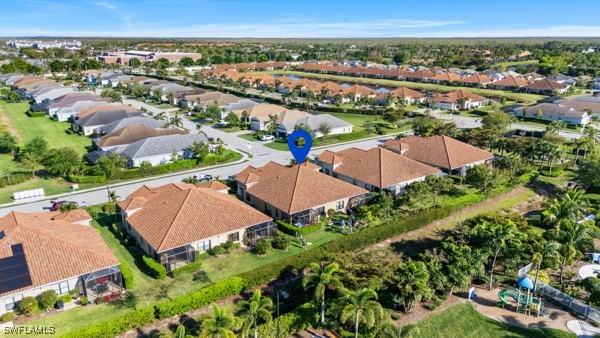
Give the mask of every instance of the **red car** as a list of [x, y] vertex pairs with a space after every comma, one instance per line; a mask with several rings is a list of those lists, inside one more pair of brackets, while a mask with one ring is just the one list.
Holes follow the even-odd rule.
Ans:
[[53, 211], [58, 211], [63, 205], [70, 204], [74, 205], [75, 208], [79, 207], [77, 202], [63, 201], [51, 201], [51, 205], [50, 210]]

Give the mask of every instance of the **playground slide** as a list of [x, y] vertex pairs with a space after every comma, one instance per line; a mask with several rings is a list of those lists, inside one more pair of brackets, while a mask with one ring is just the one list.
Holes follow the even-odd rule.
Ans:
[[498, 296], [501, 302], [505, 305], [509, 304], [511, 303], [507, 300], [507, 296], [508, 297], [512, 298], [515, 302], [518, 302], [518, 299], [519, 295], [517, 291], [508, 289], [504, 289], [500, 291], [499, 290]]

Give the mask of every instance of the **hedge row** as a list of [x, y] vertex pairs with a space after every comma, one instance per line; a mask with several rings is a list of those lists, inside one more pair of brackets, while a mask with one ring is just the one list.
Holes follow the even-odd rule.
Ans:
[[105, 183], [107, 180], [106, 176], [83, 176], [69, 175], [67, 178], [68, 181], [73, 183], [86, 184], [90, 184]]
[[146, 269], [152, 277], [158, 279], [162, 279], [166, 278], [166, 268], [161, 264], [151, 257], [147, 256], [143, 256], [142, 258]]
[[178, 297], [173, 299], [162, 302], [155, 305], [155, 316], [159, 319], [168, 318], [177, 315], [185, 313], [191, 310], [200, 308], [211, 303], [232, 295], [240, 294], [245, 286], [244, 280], [238, 277], [234, 277], [223, 281], [218, 282], [207, 287]]
[[328, 135], [315, 139], [313, 146], [318, 146], [322, 144], [326, 144], [335, 141], [339, 142], [355, 140], [359, 138], [363, 138], [369, 136], [369, 133], [365, 130], [360, 130], [362, 131], [357, 131], [349, 133], [343, 134]]
[[36, 118], [37, 117], [42, 117], [46, 116], [46, 113], [42, 111], [27, 111], [26, 114], [30, 117]]
[[155, 321], [155, 308], [152, 306], [148, 306], [125, 314], [120, 316], [114, 317], [91, 326], [65, 334], [63, 337], [72, 338], [110, 338], [115, 337], [122, 333], [126, 332], [135, 328], [151, 324]]
[[322, 228], [321, 223], [317, 223], [303, 227], [299, 227], [283, 221], [277, 220], [278, 229], [283, 232], [290, 235], [295, 236], [298, 234], [304, 235], [318, 231]]
[[199, 308], [226, 297], [238, 294], [242, 291], [244, 284], [243, 279], [234, 277], [228, 279], [222, 280], [204, 288], [170, 300], [168, 300], [133, 311], [129, 311], [122, 315], [113, 317], [88, 327], [67, 333], [62, 337], [73, 338], [111, 338], [128, 331], [136, 328], [146, 326], [158, 319], [162, 319], [183, 314], [191, 310]]
[[134, 277], [132, 269], [130, 265], [126, 262], [121, 262], [120, 267], [121, 274], [124, 287], [127, 289], [131, 289], [133, 286], [134, 281]]

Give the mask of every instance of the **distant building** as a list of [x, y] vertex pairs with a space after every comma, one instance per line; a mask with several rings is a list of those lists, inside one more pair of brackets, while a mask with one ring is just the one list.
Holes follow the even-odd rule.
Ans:
[[532, 118], [536, 118], [548, 121], [563, 121], [569, 124], [580, 126], [585, 126], [591, 122], [591, 117], [588, 112], [579, 110], [559, 103], [542, 103], [531, 106], [522, 106], [514, 109], [512, 112], [515, 116], [527, 117]]
[[18, 48], [34, 48], [39, 49], [60, 48], [69, 49], [73, 50], [80, 49], [82, 45], [81, 41], [75, 40], [38, 40], [10, 40], [6, 42], [7, 47]]

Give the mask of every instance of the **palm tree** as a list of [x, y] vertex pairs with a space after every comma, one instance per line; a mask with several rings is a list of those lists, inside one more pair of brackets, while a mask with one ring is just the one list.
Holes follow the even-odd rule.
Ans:
[[108, 199], [109, 203], [111, 206], [111, 211], [112, 209], [116, 222], [116, 215], [117, 215], [116, 211], [116, 207], [117, 201], [119, 197], [116, 192], [115, 190], [108, 190]]
[[560, 242], [561, 244], [560, 253], [562, 257], [560, 269], [560, 284], [563, 285], [564, 267], [565, 269], [566, 264], [570, 264], [580, 253], [581, 251], [589, 248], [593, 248], [593, 244], [592, 237], [589, 230], [585, 224], [574, 222], [569, 222], [564, 224], [561, 230]]
[[541, 267], [545, 260], [551, 259], [551, 260], [559, 258], [559, 252], [560, 246], [558, 242], [552, 241], [548, 241], [544, 240], [540, 249], [534, 253], [532, 257], [532, 261], [536, 264], [536, 272], [534, 282], [534, 292], [536, 291], [537, 287], [538, 280]]
[[236, 336], [233, 330], [235, 323], [235, 318], [217, 305], [212, 303], [212, 316], [206, 315], [199, 317], [200, 329], [200, 338], [235, 338]]
[[573, 189], [568, 189], [563, 195], [558, 198], [554, 199], [547, 209], [543, 213], [546, 223], [554, 224], [557, 236], [560, 232], [560, 229], [563, 224], [577, 221], [577, 219], [583, 216], [587, 210], [589, 205], [588, 201], [584, 194], [584, 191], [580, 189], [575, 188]]
[[342, 284], [336, 273], [339, 269], [339, 265], [336, 263], [331, 263], [325, 266], [321, 266], [318, 264], [313, 262], [306, 267], [311, 271], [303, 277], [302, 284], [305, 289], [311, 288], [315, 287], [315, 299], [320, 302], [320, 318], [321, 324], [325, 324], [325, 295], [327, 289], [342, 289]]
[[273, 134], [275, 132], [278, 122], [278, 116], [275, 114], [269, 114], [269, 118], [267, 122], [266, 121], [265, 129], [271, 134]]
[[589, 138], [592, 144], [592, 145], [596, 145], [600, 133], [597, 129], [589, 125], [584, 128], [584, 135]]
[[345, 323], [349, 323], [353, 322], [354, 326], [355, 338], [358, 338], [358, 334], [361, 323], [365, 325], [366, 327], [371, 328], [379, 321], [385, 317], [385, 313], [383, 308], [377, 300], [378, 298], [377, 294], [373, 289], [365, 288], [357, 292], [348, 292], [343, 299], [348, 303], [342, 310], [340, 320]]
[[159, 120], [166, 120], [167, 117], [165, 112], [160, 112], [158, 113], [153, 115], [154, 119]]
[[395, 280], [399, 291], [399, 299], [403, 304], [404, 312], [410, 312], [416, 302], [419, 302], [422, 298], [429, 299], [433, 294], [434, 290], [431, 289], [429, 285], [429, 280], [430, 276], [427, 267], [424, 262], [409, 259], [402, 263], [397, 271]]
[[272, 321], [271, 309], [272, 311], [273, 303], [270, 298], [262, 297], [261, 292], [257, 289], [249, 300], [244, 300], [240, 301], [238, 311], [239, 314], [243, 320], [243, 328], [244, 336], [246, 336], [251, 327], [254, 333], [254, 338], [258, 338], [258, 333], [257, 324], [259, 320], [266, 322]]
[[176, 114], [172, 117], [171, 118], [169, 124], [174, 125], [172, 126], [182, 127], [183, 123], [183, 121], [180, 115], [178, 114]]

